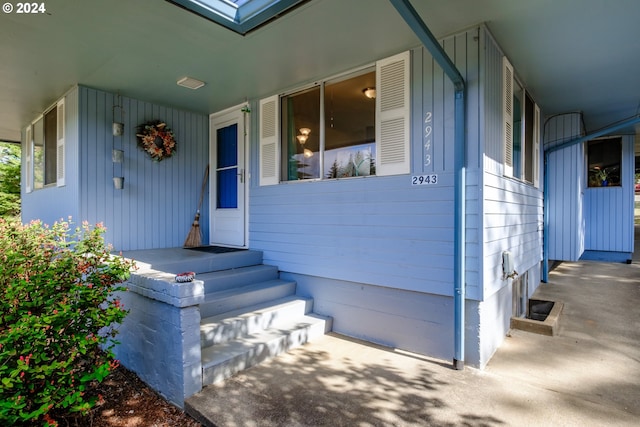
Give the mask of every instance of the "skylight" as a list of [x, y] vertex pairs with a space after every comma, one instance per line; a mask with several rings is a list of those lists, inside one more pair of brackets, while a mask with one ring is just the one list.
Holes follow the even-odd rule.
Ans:
[[278, 17], [292, 8], [308, 0], [166, 0], [169, 2], [179, 6], [196, 14], [219, 24], [239, 34], [244, 35], [269, 21]]

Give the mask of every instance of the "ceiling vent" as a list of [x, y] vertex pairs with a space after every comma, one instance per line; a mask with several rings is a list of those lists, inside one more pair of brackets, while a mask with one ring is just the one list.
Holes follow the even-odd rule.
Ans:
[[177, 85], [185, 87], [191, 89], [197, 89], [203, 87], [205, 84], [205, 82], [193, 78], [187, 77], [183, 77], [177, 81]]

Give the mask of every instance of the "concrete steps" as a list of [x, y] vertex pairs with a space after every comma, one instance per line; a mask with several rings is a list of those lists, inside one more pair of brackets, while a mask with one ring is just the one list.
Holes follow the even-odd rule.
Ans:
[[197, 274], [196, 278], [204, 282], [205, 294], [204, 301], [200, 305], [200, 334], [203, 386], [221, 381], [243, 370], [269, 359], [331, 331], [332, 319], [312, 314], [313, 300], [295, 296], [296, 282], [279, 279], [278, 267], [259, 264], [245, 265]]
[[330, 331], [331, 327], [330, 319], [312, 314], [308, 314], [285, 322], [276, 327], [271, 327], [248, 334], [244, 334], [225, 342], [204, 348], [202, 350], [203, 385], [213, 384], [228, 378], [235, 374], [301, 345]]
[[277, 327], [293, 318], [299, 318], [311, 312], [313, 303], [312, 299], [306, 299], [293, 296], [283, 298], [219, 315], [206, 318], [201, 321], [200, 335], [203, 348], [226, 342], [247, 335], [251, 335], [272, 327]]
[[205, 294], [205, 300], [200, 306], [201, 317], [205, 318], [236, 310], [269, 301], [274, 300], [295, 294], [296, 284], [295, 282], [277, 279], [241, 286], [234, 288]]

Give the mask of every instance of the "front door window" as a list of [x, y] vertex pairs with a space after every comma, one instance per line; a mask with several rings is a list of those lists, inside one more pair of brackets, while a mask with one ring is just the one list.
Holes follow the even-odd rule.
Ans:
[[216, 168], [217, 180], [217, 209], [223, 209], [238, 208], [238, 203], [237, 197], [238, 193], [238, 170], [237, 123], [217, 130], [217, 163]]

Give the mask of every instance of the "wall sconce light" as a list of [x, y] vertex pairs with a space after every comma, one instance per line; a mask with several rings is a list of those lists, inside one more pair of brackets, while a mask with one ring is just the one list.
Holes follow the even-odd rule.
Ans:
[[365, 96], [370, 99], [375, 99], [376, 97], [376, 89], [373, 87], [369, 87], [362, 90], [362, 91]]

